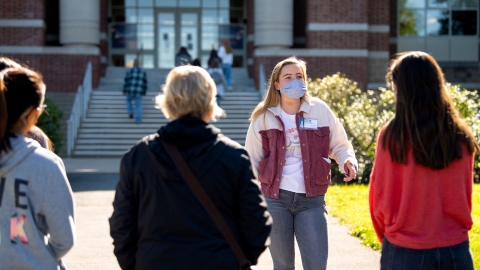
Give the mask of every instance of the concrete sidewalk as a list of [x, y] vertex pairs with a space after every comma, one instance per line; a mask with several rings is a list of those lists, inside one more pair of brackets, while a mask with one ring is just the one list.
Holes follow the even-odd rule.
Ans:
[[[109, 227], [108, 220], [113, 210], [112, 203], [114, 196], [114, 191], [118, 178], [119, 165], [120, 159], [116, 158], [107, 159], [65, 158], [64, 161], [69, 179], [75, 196], [76, 208], [77, 241], [75, 246], [66, 256], [64, 260], [69, 269], [120, 269], [113, 254], [112, 240], [109, 235]], [[329, 217], [329, 233], [329, 252], [328, 269], [379, 269], [380, 254], [360, 244], [360, 240], [348, 234], [348, 228], [339, 224], [337, 218]], [[274, 269], [268, 249], [261, 255], [257, 268], [262, 269]], [[303, 269], [299, 250], [296, 246], [296, 269]]]

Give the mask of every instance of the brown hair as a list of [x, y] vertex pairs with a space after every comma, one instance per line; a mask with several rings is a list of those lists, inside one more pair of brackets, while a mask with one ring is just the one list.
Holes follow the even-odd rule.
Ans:
[[11, 149], [11, 147], [9, 138], [16, 136], [10, 132], [9, 132], [14, 126], [25, 111], [33, 107], [34, 108], [39, 107], [44, 98], [45, 88], [41, 75], [33, 71], [23, 68], [18, 69], [8, 69], [0, 75], [0, 154]]
[[221, 41], [222, 47], [223, 45], [225, 49], [227, 54], [229, 54], [233, 52], [233, 50], [228, 39], [227, 38], [223, 38]]
[[407, 164], [407, 152], [412, 149], [415, 162], [433, 169], [442, 169], [449, 166], [454, 160], [462, 158], [462, 143], [466, 146], [470, 154], [480, 150], [470, 129], [460, 117], [448, 92], [445, 85], [442, 71], [433, 57], [426, 53], [413, 51], [399, 54], [392, 60], [386, 77], [387, 83], [395, 84], [397, 91], [395, 117], [383, 127], [384, 133], [382, 144], [382, 149], [388, 149], [392, 160], [402, 164]]
[[[294, 56], [292, 56], [277, 63], [272, 72], [268, 81], [267, 93], [263, 101], [259, 103], [253, 111], [249, 120], [252, 121], [258, 117], [266, 112], [268, 108], [277, 106], [280, 102], [281, 98], [281, 94], [275, 87], [274, 83], [279, 81], [279, 77], [284, 66], [290, 65], [294, 64], [301, 68], [304, 81], [305, 85], [307, 81], [306, 66], [306, 62]], [[311, 97], [307, 91], [302, 98], [303, 99]], [[262, 91], [262, 89], [259, 90]]]

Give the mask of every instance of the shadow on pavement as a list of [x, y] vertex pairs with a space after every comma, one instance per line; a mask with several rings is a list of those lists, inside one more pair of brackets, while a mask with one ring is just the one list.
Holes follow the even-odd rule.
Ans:
[[119, 179], [119, 173], [67, 173], [68, 178], [73, 191], [73, 192], [94, 191], [98, 191], [115, 190], [117, 183]]

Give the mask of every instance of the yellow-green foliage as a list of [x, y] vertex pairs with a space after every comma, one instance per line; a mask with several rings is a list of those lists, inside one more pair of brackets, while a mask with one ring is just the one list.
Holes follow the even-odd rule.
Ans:
[[[368, 183], [371, 170], [374, 158], [376, 141], [379, 131], [384, 124], [394, 116], [394, 98], [393, 91], [382, 88], [375, 90], [361, 91], [357, 86], [357, 82], [350, 80], [343, 74], [338, 73], [324, 78], [309, 81], [308, 89], [311, 95], [317, 97], [326, 102], [339, 119], [345, 129], [346, 133], [354, 148], [359, 167], [359, 171], [357, 177], [357, 181], [363, 183]], [[339, 172], [336, 166], [332, 166], [332, 181], [337, 182], [338, 179], [343, 180], [343, 176]]]
[[329, 187], [327, 194], [326, 195], [326, 201], [329, 213], [340, 219], [340, 222], [345, 224], [351, 229], [350, 234], [360, 238], [363, 244], [376, 250], [381, 250], [381, 245], [376, 236], [371, 220], [369, 210], [368, 191], [369, 187], [366, 185], [337, 185]]
[[[376, 250], [380, 250], [381, 246], [377, 238], [372, 225], [369, 212], [368, 197], [369, 186], [365, 185], [336, 185], [330, 187], [326, 195], [327, 206], [330, 213], [334, 216], [339, 218], [339, 220], [351, 229], [351, 235], [361, 238], [363, 244]], [[474, 263], [475, 269], [480, 269], [480, 184], [474, 184], [473, 197], [472, 201], [473, 205], [473, 216], [474, 224], [470, 234], [470, 243], [474, 259]]]
[[[359, 164], [359, 171], [357, 177], [357, 182], [362, 183], [368, 183], [375, 156], [376, 139], [381, 128], [388, 120], [393, 118], [394, 114], [394, 96], [393, 91], [382, 88], [374, 91], [373, 90], [361, 91], [358, 87], [356, 82], [349, 79], [343, 74], [338, 73], [320, 79], [310, 80], [308, 85], [309, 93], [313, 96], [317, 97], [326, 102], [328, 105], [337, 116], [344, 127], [348, 137], [352, 144]], [[478, 116], [478, 110], [480, 107], [479, 97], [477, 92], [464, 89], [457, 85], [447, 84], [447, 89], [453, 100], [456, 108], [461, 116], [471, 128], [478, 142], [480, 139], [480, 120]], [[343, 178], [342, 174], [338, 171], [338, 166], [332, 166], [332, 182], [337, 183], [341, 183]], [[480, 176], [480, 154], [475, 159], [475, 174]], [[475, 181], [480, 181], [477, 175]]]
[[472, 201], [473, 205], [473, 210], [472, 212], [474, 223], [473, 227], [469, 234], [471, 247], [474, 258], [474, 263], [475, 269], [480, 269], [480, 184], [475, 184], [473, 190], [473, 197]]

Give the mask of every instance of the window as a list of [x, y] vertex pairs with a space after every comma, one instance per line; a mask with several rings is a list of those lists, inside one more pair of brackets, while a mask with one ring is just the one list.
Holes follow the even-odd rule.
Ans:
[[399, 0], [399, 30], [400, 36], [449, 36], [453, 35], [462, 36], [466, 36], [477, 35], [477, 18], [478, 0]]
[[438, 61], [478, 61], [478, 4], [479, 0], [398, 0], [398, 51], [417, 50], [425, 51], [432, 54]]

